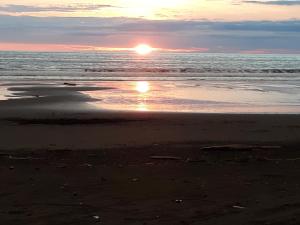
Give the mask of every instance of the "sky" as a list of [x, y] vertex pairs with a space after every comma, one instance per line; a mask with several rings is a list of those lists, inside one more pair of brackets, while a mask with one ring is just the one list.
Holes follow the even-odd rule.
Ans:
[[154, 47], [168, 51], [180, 51], [258, 53], [300, 53], [300, 0], [144, 0], [59, 0], [0, 0], [0, 50], [62, 51], [101, 50], [120, 50], [130, 48], [140, 43], [146, 43]]

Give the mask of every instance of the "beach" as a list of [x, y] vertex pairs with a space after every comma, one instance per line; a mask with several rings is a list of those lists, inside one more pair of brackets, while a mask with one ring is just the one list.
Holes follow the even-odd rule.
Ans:
[[0, 102], [0, 171], [2, 180], [0, 187], [0, 219], [5, 224], [137, 224], [299, 224], [300, 200], [299, 192], [300, 156], [299, 148], [300, 132], [300, 116], [296, 113], [202, 113], [135, 110], [119, 110], [99, 109], [92, 103], [100, 101], [88, 92], [104, 92], [115, 88], [107, 86], [78, 85], [74, 83], [50, 83], [7, 83], [3, 85], [6, 95], [14, 95]]
[[103, 0], [99, 1], [83, 0], [52, 1], [48, 0], [0, 0], [0, 225], [253, 225], [300, 225], [300, 0], [230, 0], [226, 1], [192, 0]]

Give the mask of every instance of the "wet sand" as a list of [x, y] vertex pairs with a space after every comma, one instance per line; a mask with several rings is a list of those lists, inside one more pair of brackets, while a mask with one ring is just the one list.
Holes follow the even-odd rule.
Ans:
[[117, 112], [98, 110], [88, 103], [94, 100], [80, 92], [95, 90], [90, 87], [64, 85], [52, 87], [37, 85], [33, 87], [21, 85], [10, 89], [22, 97], [0, 102], [0, 172], [1, 176], [0, 195], [0, 220], [5, 224], [136, 224], [300, 224], [300, 154], [299, 150], [300, 130], [300, 115], [226, 114], [160, 113], [148, 112]]

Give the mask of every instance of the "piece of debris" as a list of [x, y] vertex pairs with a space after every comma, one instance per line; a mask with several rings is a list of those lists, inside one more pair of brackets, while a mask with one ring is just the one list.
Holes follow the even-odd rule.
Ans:
[[263, 157], [265, 158], [257, 158], [257, 161], [277, 161], [275, 162], [282, 161], [296, 161], [300, 160], [300, 158], [269, 158]]
[[176, 202], [174, 203], [180, 203], [178, 204], [183, 203], [183, 200], [179, 199], [178, 199], [174, 201]]
[[11, 155], [10, 154], [8, 158], [14, 160], [26, 160], [37, 159], [39, 158], [27, 157], [16, 157]]
[[199, 148], [202, 150], [234, 150], [245, 151], [249, 151], [263, 149], [279, 149], [282, 147], [280, 146], [268, 146], [250, 145], [236, 144], [233, 144], [229, 145], [220, 145], [210, 146], [206, 146]]
[[258, 148], [263, 149], [279, 149], [282, 147], [280, 146], [257, 146]]
[[232, 208], [239, 209], [245, 209], [245, 207], [237, 205], [235, 205], [231, 207], [234, 207]]
[[134, 182], [139, 182], [141, 180], [138, 178], [132, 178], [131, 181]]
[[76, 86], [76, 84], [75, 83], [71, 83], [65, 82], [64, 85], [69, 86]]
[[87, 163], [83, 163], [85, 164], [81, 165], [89, 168], [92, 168], [93, 166], [94, 165]]
[[186, 162], [193, 163], [207, 162], [207, 160], [203, 159], [194, 159], [188, 158], [187, 157]]
[[100, 217], [97, 215], [95, 215], [92, 217], [96, 220], [100, 220]]
[[257, 148], [256, 146], [248, 145], [233, 144], [231, 145], [220, 145], [210, 146], [206, 146], [199, 148], [202, 150], [210, 151], [211, 150], [240, 150], [249, 151], [253, 150], [254, 147]]
[[67, 167], [67, 165], [65, 164], [59, 164], [61, 165], [57, 165], [56, 168], [62, 169]]
[[181, 160], [182, 158], [181, 157], [171, 156], [152, 156], [149, 158], [153, 159], [162, 160]]
[[13, 166], [10, 166], [9, 169], [12, 170], [16, 167]]
[[97, 223], [101, 223], [100, 218], [98, 215], [94, 215], [93, 218]]

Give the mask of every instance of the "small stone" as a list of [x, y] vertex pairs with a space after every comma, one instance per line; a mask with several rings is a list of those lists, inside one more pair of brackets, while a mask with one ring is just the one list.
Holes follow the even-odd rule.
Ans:
[[93, 217], [96, 221], [100, 221], [100, 217], [98, 215], [94, 215]]
[[175, 200], [175, 203], [179, 203], [179, 204], [183, 203], [183, 200], [179, 199]]
[[9, 169], [12, 170], [16, 167], [13, 166], [10, 166]]
[[94, 166], [92, 164], [86, 163], [82, 165], [89, 168], [91, 168]]

